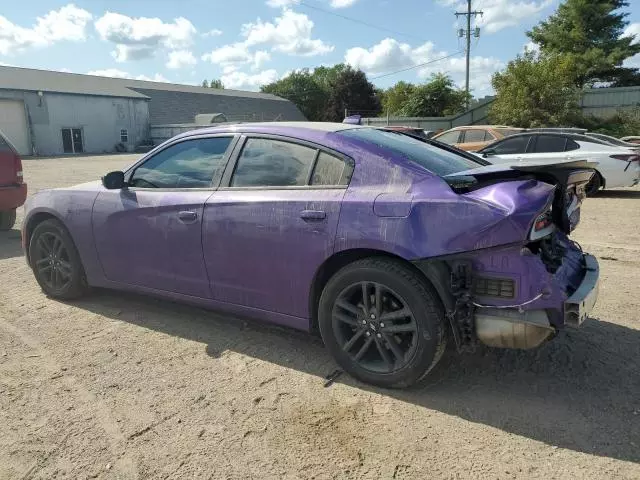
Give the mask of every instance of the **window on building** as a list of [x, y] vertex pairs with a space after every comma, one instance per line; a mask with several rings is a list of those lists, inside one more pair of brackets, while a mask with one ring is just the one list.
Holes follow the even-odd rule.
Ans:
[[154, 155], [135, 170], [129, 182], [132, 187], [153, 188], [207, 188], [219, 179], [226, 164], [226, 152], [233, 137], [215, 137], [189, 140], [172, 145]]
[[122, 143], [127, 143], [128, 141], [128, 130], [126, 129], [121, 129], [120, 134], [120, 138]]
[[317, 150], [304, 146], [288, 142], [259, 138], [250, 138], [246, 142], [238, 161], [231, 182], [230, 187], [273, 187], [302, 186], [306, 185], [308, 176], [316, 156]]

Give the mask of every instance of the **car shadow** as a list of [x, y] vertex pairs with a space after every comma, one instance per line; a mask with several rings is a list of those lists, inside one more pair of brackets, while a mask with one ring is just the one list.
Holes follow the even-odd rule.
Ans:
[[640, 198], [640, 190], [600, 190], [593, 198], [617, 198], [621, 199], [632, 198]]
[[[562, 332], [552, 341], [533, 351], [512, 351], [479, 347], [475, 353], [459, 355], [451, 350], [421, 385], [405, 390], [382, 389], [363, 384], [344, 374], [335, 381], [485, 425], [561, 448], [629, 461], [640, 462], [640, 331], [606, 321], [589, 319], [581, 329]], [[99, 290], [74, 305], [110, 318], [202, 343], [211, 357], [218, 357], [225, 351], [231, 351], [314, 375], [330, 389], [326, 376], [337, 369], [318, 337], [297, 331], [141, 296]]]
[[23, 256], [24, 255], [21, 244], [21, 235], [20, 230], [14, 228], [14, 229], [6, 231], [0, 231], [0, 260]]

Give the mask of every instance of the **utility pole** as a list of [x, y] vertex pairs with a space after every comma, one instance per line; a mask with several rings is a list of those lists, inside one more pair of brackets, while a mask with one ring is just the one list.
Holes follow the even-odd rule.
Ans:
[[466, 36], [466, 65], [465, 88], [467, 95], [467, 108], [469, 108], [469, 80], [470, 60], [471, 38], [472, 34], [479, 39], [480, 31], [479, 27], [475, 27], [473, 33], [471, 29], [471, 17], [482, 16], [484, 12], [472, 10], [471, 0], [467, 0], [467, 12], [456, 12], [455, 17], [466, 16], [466, 29], [459, 29], [458, 33], [459, 37]]

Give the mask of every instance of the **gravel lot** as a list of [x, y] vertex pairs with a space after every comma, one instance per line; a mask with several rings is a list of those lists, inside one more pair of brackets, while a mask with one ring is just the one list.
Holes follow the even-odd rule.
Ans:
[[[79, 302], [67, 304], [45, 298], [22, 257], [19, 229], [0, 234], [0, 478], [179, 478], [383, 478], [387, 479], [476, 478], [640, 478], [640, 197], [640, 189], [607, 192], [585, 202], [582, 223], [574, 237], [601, 260], [601, 295], [593, 317], [581, 329], [562, 332], [554, 341], [531, 353], [485, 349], [460, 357], [450, 352], [422, 387], [406, 391], [386, 391], [363, 385], [344, 375], [326, 388], [324, 377], [336, 368], [318, 339], [304, 334], [145, 297], [100, 291]], [[135, 155], [27, 160], [23, 164], [30, 191], [88, 181], [133, 162]]]

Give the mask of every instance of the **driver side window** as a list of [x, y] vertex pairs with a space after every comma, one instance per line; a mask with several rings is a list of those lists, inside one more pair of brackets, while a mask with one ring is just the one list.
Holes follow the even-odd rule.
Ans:
[[218, 180], [222, 174], [226, 163], [226, 154], [233, 137], [215, 137], [189, 140], [175, 144], [161, 151], [147, 160], [135, 170], [129, 181], [130, 187], [153, 188], [209, 188], [214, 180]]

